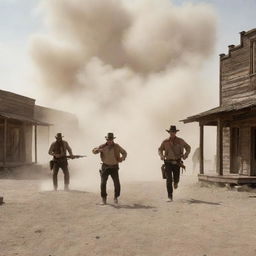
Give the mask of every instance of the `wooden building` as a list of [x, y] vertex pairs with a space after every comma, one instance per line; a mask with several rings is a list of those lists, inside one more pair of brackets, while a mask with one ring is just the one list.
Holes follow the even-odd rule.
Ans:
[[[37, 140], [37, 126], [47, 126], [50, 124], [43, 122], [34, 119], [34, 114], [35, 100], [30, 98], [6, 91], [0, 90], [0, 168], [16, 167], [21, 166], [28, 164], [32, 164], [32, 162], [37, 162], [36, 142]], [[35, 151], [34, 149], [35, 154], [32, 157], [32, 142], [34, 141]]]
[[[196, 115], [187, 118], [182, 122], [186, 123], [198, 121], [200, 128], [200, 169], [199, 180], [206, 181], [241, 184], [256, 183], [256, 29], [240, 32], [240, 44], [236, 46], [230, 44], [228, 54], [220, 54], [220, 70], [219, 99], [220, 103], [218, 107]], [[204, 128], [207, 126], [213, 126], [217, 127], [217, 152], [216, 175], [206, 175], [204, 168]]]
[[53, 141], [56, 132], [65, 132], [69, 130], [76, 131], [78, 130], [78, 121], [75, 115], [61, 111], [34, 105], [36, 100], [6, 91], [0, 90], [0, 170], [4, 168], [22, 167], [23, 166], [39, 163], [45, 163], [49, 161], [48, 151], [51, 135]]

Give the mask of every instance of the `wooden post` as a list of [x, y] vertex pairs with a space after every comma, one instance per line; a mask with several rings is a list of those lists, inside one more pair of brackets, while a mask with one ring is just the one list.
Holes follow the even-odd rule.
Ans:
[[200, 123], [200, 174], [204, 174], [204, 127], [202, 123]]
[[34, 136], [35, 142], [35, 163], [37, 163], [37, 126], [35, 123], [34, 128], [34, 132], [35, 132], [34, 134], [35, 138]]
[[223, 175], [223, 125], [220, 119], [218, 119], [217, 134], [217, 174], [221, 176]]
[[48, 126], [48, 146], [49, 148], [50, 140], [50, 126]]
[[27, 153], [26, 144], [26, 133], [25, 135], [26, 126], [25, 122], [23, 122], [22, 127], [22, 134], [21, 139], [22, 143], [21, 141], [22, 145], [22, 153], [21, 151], [22, 157], [21, 155], [22, 162], [26, 162], [26, 151]]
[[5, 117], [4, 122], [4, 134], [3, 149], [3, 167], [6, 167], [7, 153], [7, 120]]

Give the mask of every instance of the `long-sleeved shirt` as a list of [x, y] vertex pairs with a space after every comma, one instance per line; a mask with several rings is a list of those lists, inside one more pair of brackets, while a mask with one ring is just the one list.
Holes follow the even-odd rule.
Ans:
[[[163, 141], [160, 146], [158, 150], [158, 152], [161, 158], [163, 158], [167, 160], [172, 160], [181, 159], [183, 155], [186, 158], [189, 154], [191, 150], [191, 147], [182, 139], [178, 137], [174, 137], [176, 138], [169, 138]], [[185, 153], [184, 155], [184, 148], [186, 152]]]
[[60, 142], [56, 141], [52, 143], [49, 149], [48, 153], [51, 155], [58, 154], [59, 154], [61, 158], [62, 157], [66, 156], [68, 150], [69, 155], [73, 155], [72, 150], [68, 143], [69, 142], [67, 142], [63, 140]]
[[93, 149], [93, 153], [95, 154], [100, 153], [101, 159], [104, 164], [109, 165], [116, 165], [127, 157], [127, 152], [118, 144], [114, 143], [113, 145], [109, 145], [107, 143], [100, 145], [100, 146]]

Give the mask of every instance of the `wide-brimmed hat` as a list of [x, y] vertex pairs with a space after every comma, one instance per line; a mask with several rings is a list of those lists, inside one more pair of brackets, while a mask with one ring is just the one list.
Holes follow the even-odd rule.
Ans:
[[115, 138], [113, 133], [108, 133], [107, 136], [104, 137], [108, 140], [112, 140], [116, 138], [116, 136]]
[[177, 132], [180, 130], [177, 130], [175, 125], [171, 125], [169, 130], [166, 129], [166, 131], [170, 133], [171, 132]]
[[57, 133], [55, 137], [56, 139], [64, 137], [63, 135], [62, 137], [62, 133]]

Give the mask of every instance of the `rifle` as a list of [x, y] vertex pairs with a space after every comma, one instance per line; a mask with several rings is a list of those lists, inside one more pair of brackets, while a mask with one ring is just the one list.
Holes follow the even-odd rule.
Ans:
[[[62, 158], [70, 159], [76, 159], [80, 158], [87, 157], [86, 155], [74, 155], [72, 157], [70, 156], [66, 156], [61, 158], [64, 159]], [[51, 159], [49, 163], [50, 169], [51, 170], [52, 170], [54, 166], [54, 162], [59, 160], [57, 159], [52, 159], [52, 161]]]

